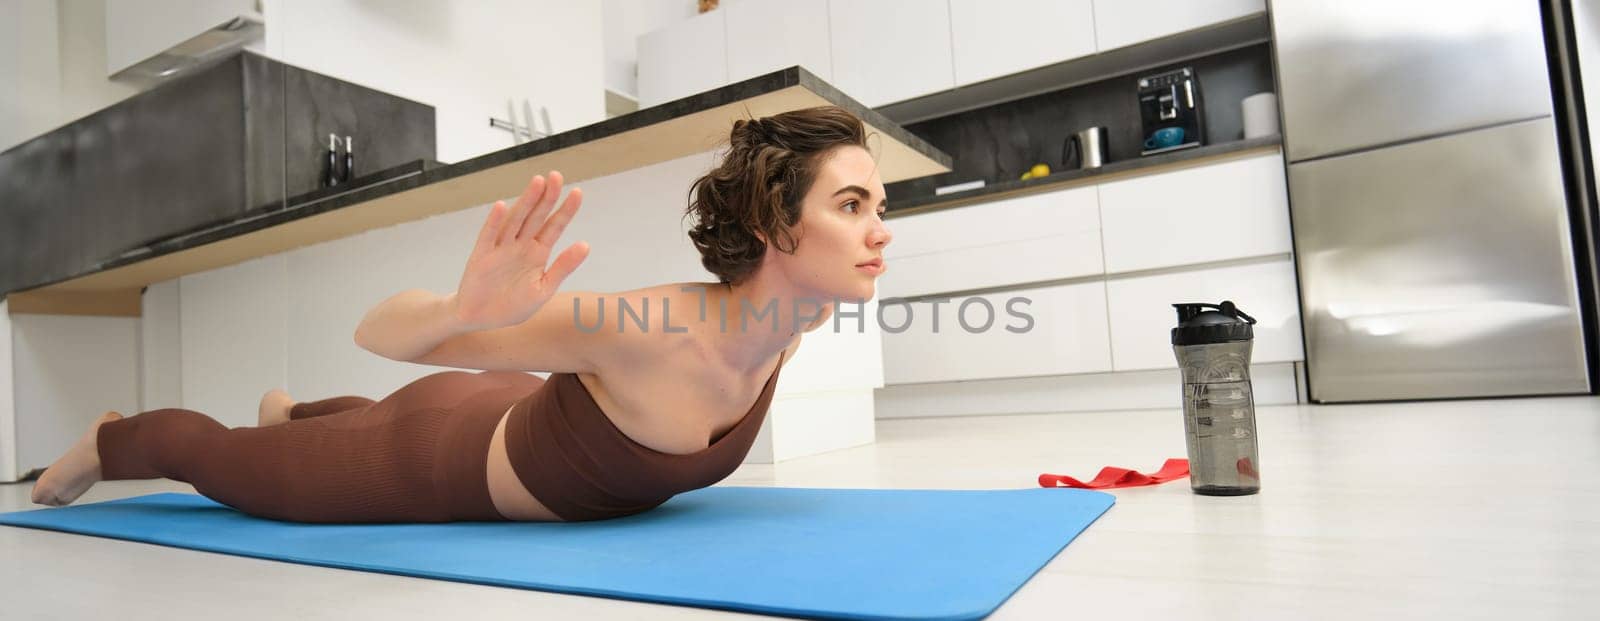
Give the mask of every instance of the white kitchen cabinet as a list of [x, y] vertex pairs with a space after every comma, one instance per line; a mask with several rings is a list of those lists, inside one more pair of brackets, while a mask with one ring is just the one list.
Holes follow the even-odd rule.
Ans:
[[1106, 273], [1114, 273], [1292, 252], [1292, 247], [1285, 179], [1281, 151], [1268, 154], [1101, 184], [1099, 200], [1104, 233]]
[[1091, 0], [949, 0], [950, 6], [955, 85], [961, 86], [1095, 53], [1094, 13]]
[[726, 4], [728, 82], [736, 82], [796, 65], [802, 66], [825, 81], [832, 81], [832, 63], [829, 42], [828, 0], [742, 0]]
[[1265, 11], [1265, 0], [1093, 0], [1096, 34], [1099, 50], [1104, 51]]
[[909, 0], [841, 0], [829, 3], [830, 46], [833, 66], [833, 84], [845, 94], [870, 107], [877, 107], [954, 87], [949, 8], [947, 1]]
[[[861, 304], [840, 301], [830, 318], [803, 337], [803, 343], [792, 359], [786, 360], [776, 391], [780, 394], [846, 391], [854, 389], [881, 387], [883, 382], [880, 329], [876, 319], [879, 300], [873, 299]], [[729, 309], [729, 331], [738, 330], [738, 312]], [[812, 314], [815, 310], [807, 304], [801, 304], [800, 313]]]
[[1284, 259], [1254, 264], [1178, 272], [1132, 278], [1111, 278], [1106, 281], [1112, 355], [1116, 371], [1177, 368], [1170, 340], [1170, 330], [1178, 324], [1174, 303], [1218, 303], [1230, 299], [1244, 312], [1258, 321], [1254, 326], [1253, 364], [1304, 360], [1293, 259]]
[[641, 36], [637, 39], [639, 107], [645, 108], [723, 86], [728, 83], [726, 20], [727, 10], [713, 10]]
[[[1110, 371], [1111, 365], [1106, 319], [1105, 284], [1098, 282], [1013, 290], [982, 295], [951, 298], [936, 305], [931, 301], [880, 303], [885, 384], [896, 384]], [[991, 316], [984, 305], [993, 310], [991, 324], [985, 327]]]
[[879, 297], [904, 297], [1102, 274], [1099, 210], [1094, 186], [1032, 195], [890, 219], [886, 222], [894, 237], [884, 252], [887, 269], [878, 281]]

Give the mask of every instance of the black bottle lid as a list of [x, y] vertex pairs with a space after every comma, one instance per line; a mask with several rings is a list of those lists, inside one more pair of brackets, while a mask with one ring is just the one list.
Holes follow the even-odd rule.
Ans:
[[[1230, 301], [1225, 300], [1221, 304], [1201, 303], [1181, 303], [1172, 305], [1177, 309], [1179, 325], [1171, 330], [1171, 341], [1173, 345], [1188, 345], [1246, 341], [1254, 339], [1252, 326], [1256, 320], [1240, 310]], [[1202, 310], [1208, 307], [1217, 310]]]

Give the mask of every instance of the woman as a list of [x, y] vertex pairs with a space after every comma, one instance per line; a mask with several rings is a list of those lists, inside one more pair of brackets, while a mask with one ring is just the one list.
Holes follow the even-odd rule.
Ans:
[[[575, 187], [552, 215], [563, 182], [558, 172], [534, 177], [509, 212], [502, 201], [492, 205], [455, 293], [443, 297], [418, 289], [397, 294], [371, 309], [355, 332], [358, 345], [395, 360], [484, 371], [444, 371], [419, 378], [379, 401], [349, 396], [299, 404], [277, 389], [263, 397], [258, 427], [228, 429], [202, 413], [170, 407], [126, 418], [110, 411], [42, 475], [32, 493], [36, 504], [68, 505], [99, 480], [166, 478], [192, 483], [199, 493], [252, 515], [301, 522], [434, 522], [468, 520], [582, 521], [627, 516], [651, 509], [678, 493], [715, 484], [741, 464], [767, 411], [782, 363], [793, 356], [804, 333], [830, 318], [833, 301], [873, 298], [883, 250], [892, 237], [883, 222], [884, 192], [859, 119], [837, 107], [819, 107], [734, 124], [728, 148], [717, 167], [693, 183], [686, 215], [695, 218], [689, 236], [717, 282], [665, 284], [611, 295], [556, 291], [589, 253], [585, 242], [573, 243], [545, 267], [555, 243], [580, 206], [583, 192]], [[651, 301], [678, 311], [660, 325], [611, 327], [636, 320]], [[548, 382], [523, 370], [550, 370]]]

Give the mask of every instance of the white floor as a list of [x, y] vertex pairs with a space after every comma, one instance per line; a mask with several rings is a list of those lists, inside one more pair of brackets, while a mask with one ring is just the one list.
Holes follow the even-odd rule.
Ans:
[[[1253, 497], [1221, 498], [1191, 495], [1186, 481], [1116, 491], [1116, 505], [1007, 601], [991, 619], [1142, 618], [1286, 619], [1419, 617], [1505, 619], [1594, 618], [1600, 600], [1600, 398], [1571, 397], [1369, 405], [1265, 407], [1259, 411], [1263, 492]], [[719, 611], [455, 583], [313, 567], [27, 529], [0, 527], [0, 619], [281, 619], [570, 618], [599, 619], [757, 617]], [[1033, 487], [1043, 471], [1089, 479], [1105, 464], [1152, 471], [1166, 458], [1185, 456], [1180, 413], [1168, 410], [1106, 413], [879, 420], [875, 445], [770, 465], [746, 465], [722, 485], [983, 489]], [[189, 487], [165, 482], [115, 482], [97, 485], [85, 502]], [[0, 510], [29, 509], [29, 484], [0, 485]]]

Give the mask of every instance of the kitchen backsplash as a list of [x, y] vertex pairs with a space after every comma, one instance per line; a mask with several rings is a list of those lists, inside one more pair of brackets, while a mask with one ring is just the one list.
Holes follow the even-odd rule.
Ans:
[[1063, 145], [1073, 132], [1095, 126], [1107, 127], [1106, 164], [1139, 157], [1143, 140], [1136, 83], [1140, 77], [1186, 66], [1193, 68], [1200, 86], [1206, 145], [1243, 139], [1242, 101], [1246, 96], [1275, 90], [1270, 45], [1262, 43], [1237, 49], [1147, 69], [1047, 93], [907, 125], [907, 129], [955, 158], [952, 172], [887, 185], [892, 210], [896, 200], [935, 195], [935, 188], [979, 180], [990, 184], [1018, 179], [1035, 164], [1045, 163], [1053, 173], [1063, 171]]

